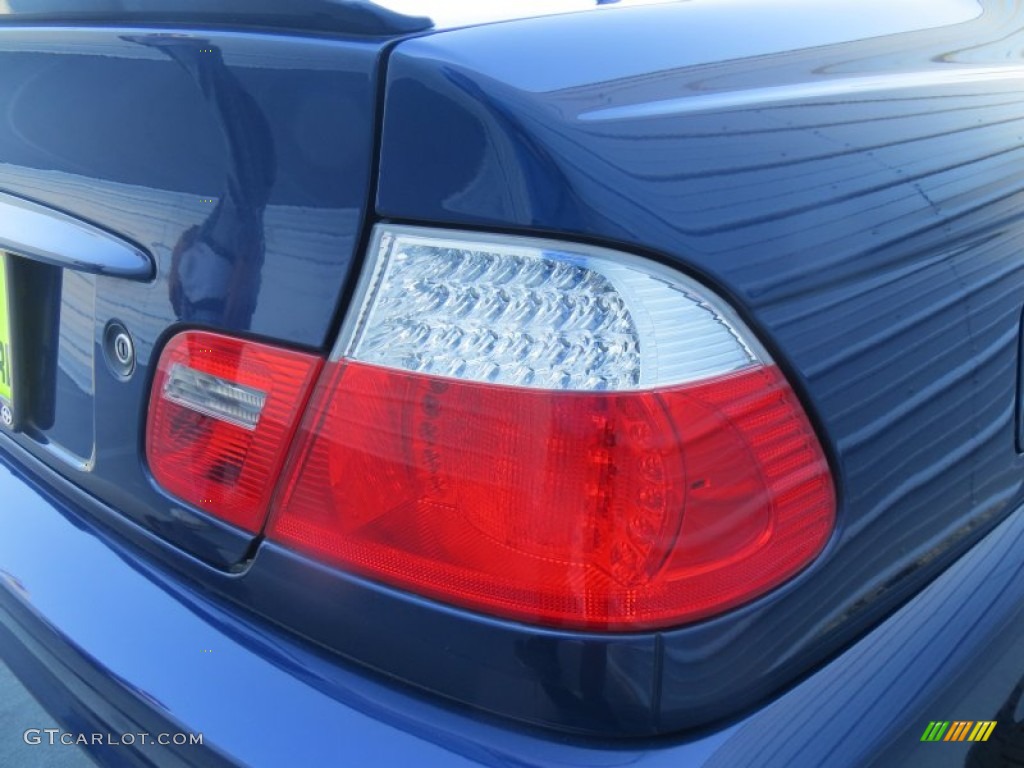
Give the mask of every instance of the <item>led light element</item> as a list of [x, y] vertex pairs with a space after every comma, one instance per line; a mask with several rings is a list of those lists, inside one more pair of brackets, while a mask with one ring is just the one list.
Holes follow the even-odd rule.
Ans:
[[506, 241], [479, 235], [473, 242], [447, 241], [409, 231], [401, 234], [381, 233], [376, 242], [378, 259], [365, 294], [365, 305], [344, 356], [393, 368], [466, 380], [556, 390], [618, 391], [681, 383], [739, 370], [758, 361], [757, 352], [734, 331], [735, 319], [705, 300], [706, 291], [676, 272], [603, 250], [570, 251], [561, 246], [511, 245]]
[[267, 536], [362, 576], [456, 605], [515, 620], [573, 629], [628, 632], [674, 626], [722, 613], [767, 592], [800, 571], [819, 553], [833, 530], [835, 502], [830, 472], [816, 436], [786, 378], [724, 301], [680, 273], [625, 253], [534, 239], [383, 226], [376, 230], [370, 258], [332, 358], [324, 368], [290, 457]]

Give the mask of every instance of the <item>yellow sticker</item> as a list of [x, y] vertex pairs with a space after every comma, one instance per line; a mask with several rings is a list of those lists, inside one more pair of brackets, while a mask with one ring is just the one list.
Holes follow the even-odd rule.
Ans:
[[13, 380], [11, 364], [11, 345], [10, 322], [6, 273], [7, 265], [7, 255], [0, 251], [0, 400], [13, 408]]

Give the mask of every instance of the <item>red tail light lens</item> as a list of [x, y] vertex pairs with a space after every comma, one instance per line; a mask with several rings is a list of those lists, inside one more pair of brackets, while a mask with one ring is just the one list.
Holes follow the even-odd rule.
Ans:
[[619, 254], [581, 249], [567, 254], [535, 241], [379, 229], [376, 262], [363, 278], [357, 309], [348, 319], [336, 360], [325, 367], [292, 455], [267, 535], [344, 569], [446, 602], [517, 620], [576, 629], [641, 630], [682, 624], [719, 613], [766, 593], [804, 567], [820, 552], [832, 531], [835, 501], [827, 462], [795, 394], [750, 333], [718, 299], [677, 274]]
[[251, 532], [258, 532], [265, 522], [269, 499], [313, 383], [323, 361], [311, 355], [210, 333], [189, 331], [170, 339], [160, 359], [153, 385], [147, 425], [146, 453], [149, 467], [158, 483], [169, 492], [225, 521]]
[[694, 621], [745, 602], [786, 580], [819, 552], [832, 530], [833, 500], [827, 465], [789, 387], [774, 367], [760, 367], [709, 381], [655, 391], [623, 393], [546, 392], [439, 379], [352, 362], [329, 365], [301, 435], [288, 486], [269, 535], [354, 572], [445, 601], [520, 620], [564, 627], [613, 630], [645, 629]]

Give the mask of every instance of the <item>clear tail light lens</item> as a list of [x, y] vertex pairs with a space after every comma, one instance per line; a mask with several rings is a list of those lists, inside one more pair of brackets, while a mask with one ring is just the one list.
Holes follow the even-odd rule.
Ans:
[[259, 532], [265, 521], [269, 500], [303, 409], [322, 362], [317, 356], [206, 332], [188, 331], [171, 338], [159, 361], [153, 385], [147, 425], [146, 453], [150, 469], [157, 482], [169, 492], [225, 521], [251, 532]]
[[320, 378], [289, 461], [268, 536], [354, 573], [460, 606], [523, 621], [577, 629], [636, 630], [676, 625], [711, 616], [755, 598], [793, 576], [820, 552], [832, 531], [835, 506], [832, 481], [820, 445], [788, 383], [749, 331], [719, 298], [675, 271], [625, 254], [529, 239], [379, 226], [367, 268], [335, 353]]

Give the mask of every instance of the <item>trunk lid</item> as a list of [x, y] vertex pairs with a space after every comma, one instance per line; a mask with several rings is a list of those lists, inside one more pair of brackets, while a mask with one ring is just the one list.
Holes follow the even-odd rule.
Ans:
[[[387, 39], [335, 39], [217, 32], [0, 27], [0, 99], [8, 113], [0, 128], [0, 249], [8, 253], [5, 272], [14, 381], [15, 440], [60, 473], [144, 527], [213, 564], [225, 566], [243, 559], [253, 538], [157, 491], [148, 474], [140, 447], [155, 356], [168, 336], [188, 326], [252, 335], [295, 347], [320, 351], [327, 345], [362, 228], [370, 188], [378, 65]], [[135, 271], [118, 266], [118, 258], [139, 258]]]

